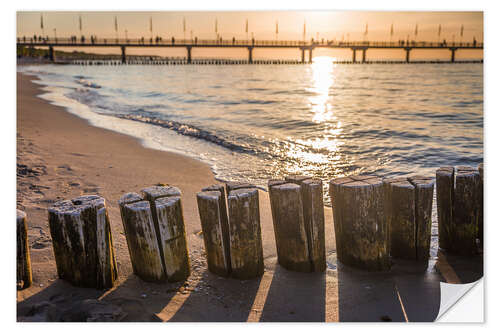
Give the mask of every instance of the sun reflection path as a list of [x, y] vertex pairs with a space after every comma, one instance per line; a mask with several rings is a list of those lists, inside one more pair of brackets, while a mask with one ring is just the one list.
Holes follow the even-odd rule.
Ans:
[[305, 89], [312, 94], [308, 99], [313, 122], [325, 128], [322, 136], [299, 138], [289, 138], [286, 155], [294, 161], [300, 161], [288, 166], [288, 172], [293, 173], [300, 172], [317, 176], [323, 175], [326, 168], [332, 168], [332, 164], [341, 159], [339, 152], [339, 148], [343, 144], [342, 135], [342, 122], [338, 120], [334, 113], [334, 110], [329, 93], [335, 82], [334, 63], [335, 58], [326, 56], [315, 57], [311, 66], [311, 85]]

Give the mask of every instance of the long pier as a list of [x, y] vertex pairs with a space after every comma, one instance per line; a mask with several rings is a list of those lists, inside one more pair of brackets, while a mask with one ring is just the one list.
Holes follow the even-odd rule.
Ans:
[[406, 52], [405, 62], [410, 64], [410, 52], [414, 49], [426, 49], [431, 50], [446, 49], [450, 51], [450, 62], [454, 64], [456, 51], [460, 49], [472, 49], [479, 50], [483, 49], [483, 42], [454, 42], [402, 41], [353, 41], [349, 42], [343, 41], [303, 41], [255, 40], [238, 40], [234, 38], [229, 40], [223, 39], [216, 40], [186, 39], [177, 40], [173, 38], [164, 40], [159, 38], [151, 39], [140, 38], [136, 39], [124, 39], [94, 38], [89, 39], [81, 38], [35, 38], [17, 37], [17, 46], [30, 48], [41, 47], [48, 47], [50, 61], [56, 61], [55, 47], [94, 47], [121, 48], [121, 63], [127, 63], [127, 48], [185, 48], [187, 53], [186, 60], [188, 64], [193, 63], [192, 48], [241, 48], [249, 50], [247, 63], [251, 64], [256, 63], [253, 59], [253, 49], [260, 48], [297, 49], [301, 51], [301, 63], [306, 63], [306, 51], [308, 55], [308, 63], [312, 62], [313, 50], [317, 48], [348, 49], [352, 51], [352, 63], [358, 63], [357, 52], [361, 51], [361, 63], [367, 63], [366, 55], [367, 49], [400, 49]]

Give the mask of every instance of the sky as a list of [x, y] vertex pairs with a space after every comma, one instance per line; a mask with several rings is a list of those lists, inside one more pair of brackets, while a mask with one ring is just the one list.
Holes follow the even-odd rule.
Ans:
[[[114, 19], [116, 15], [118, 26], [118, 35], [123, 38], [127, 29], [128, 38], [150, 37], [150, 17], [153, 23], [153, 34], [168, 38], [174, 37], [179, 39], [184, 37], [183, 21], [186, 21], [186, 39], [192, 35], [202, 39], [215, 38], [215, 20], [217, 20], [217, 32], [224, 38], [246, 39], [245, 24], [248, 19], [249, 36], [253, 33], [256, 39], [302, 40], [304, 21], [306, 25], [306, 39], [315, 38], [330, 40], [336, 39], [363, 40], [366, 27], [368, 25], [367, 40], [390, 40], [390, 28], [394, 26], [393, 40], [404, 39], [409, 35], [411, 39], [434, 41], [438, 40], [438, 28], [441, 23], [441, 39], [471, 41], [474, 36], [479, 41], [483, 41], [483, 12], [433, 12], [429, 11], [413, 12], [361, 11], [280, 11], [204, 11], [176, 12], [172, 11], [156, 12], [61, 12], [55, 11], [37, 12], [17, 11], [17, 37], [42, 34], [40, 20], [43, 15], [44, 34], [53, 37], [55, 32], [58, 36], [80, 35], [79, 26], [79, 15], [82, 19], [82, 33], [88, 36], [92, 34], [104, 38], [116, 38]], [[463, 37], [459, 37], [462, 24], [464, 26]], [[278, 35], [276, 35], [276, 23], [278, 23]], [[414, 29], [418, 23], [417, 36]]]

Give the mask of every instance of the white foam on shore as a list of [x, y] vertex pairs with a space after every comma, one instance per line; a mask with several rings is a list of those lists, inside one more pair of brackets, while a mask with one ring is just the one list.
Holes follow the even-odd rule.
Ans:
[[59, 85], [55, 86], [48, 80], [44, 78], [43, 71], [37, 72], [30, 70], [24, 70], [21, 68], [19, 72], [37, 76], [39, 79], [32, 82], [43, 86], [40, 88], [45, 92], [38, 96], [53, 105], [62, 107], [70, 113], [88, 121], [90, 125], [130, 136], [136, 138], [144, 147], [164, 151], [180, 154], [200, 161], [208, 164], [217, 179], [221, 179], [225, 173], [220, 169], [230, 170], [237, 161], [231, 162], [234, 158], [234, 154], [230, 151], [217, 145], [190, 137], [179, 134], [171, 130], [153, 125], [101, 114], [92, 111], [90, 107], [66, 96], [73, 88], [66, 88]]

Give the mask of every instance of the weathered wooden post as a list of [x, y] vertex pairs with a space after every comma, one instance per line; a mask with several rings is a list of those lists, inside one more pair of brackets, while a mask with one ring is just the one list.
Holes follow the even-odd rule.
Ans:
[[389, 190], [390, 195], [383, 197], [389, 197], [390, 203], [385, 203], [385, 206], [390, 205], [389, 215], [387, 216], [390, 233], [389, 235], [390, 241], [390, 253], [392, 257], [403, 259], [416, 259], [416, 232], [415, 209], [415, 195], [413, 185], [405, 179], [399, 180], [400, 181], [384, 182], [389, 185], [384, 188]]
[[219, 208], [221, 219], [221, 228], [224, 252], [226, 260], [226, 267], [228, 267], [229, 274], [231, 270], [230, 256], [229, 233], [229, 227], [227, 206], [226, 201], [227, 197], [224, 186], [223, 184], [215, 184], [202, 189], [202, 191], [218, 191], [221, 193], [221, 197], [219, 201]]
[[146, 281], [158, 282], [166, 280], [167, 278], [159, 248], [157, 236], [149, 202], [143, 200], [143, 197], [136, 193], [127, 193], [120, 198], [119, 205], [132, 265], [134, 273], [142, 279]]
[[472, 167], [458, 166], [455, 173], [455, 183], [453, 209], [454, 240], [453, 244], [457, 246], [452, 246], [450, 250], [459, 254], [468, 255], [477, 253], [477, 246], [476, 241], [478, 234], [479, 216], [480, 176], [478, 170]]
[[269, 192], [272, 212], [278, 259], [279, 264], [289, 270], [304, 272], [311, 272], [312, 269], [309, 254], [308, 242], [304, 220], [301, 188], [298, 184], [286, 183], [285, 184], [269, 185]]
[[478, 171], [480, 175], [480, 179], [479, 200], [479, 212], [478, 233], [478, 237], [483, 247], [484, 220], [484, 166], [481, 162], [478, 166]]
[[229, 226], [230, 250], [231, 260], [232, 276], [241, 279], [251, 279], [262, 275], [264, 271], [263, 253], [260, 222], [259, 201], [258, 190], [255, 188], [242, 188], [230, 192], [228, 196]]
[[286, 248], [280, 250], [281, 241], [279, 239], [283, 237], [296, 237], [295, 242], [301, 242], [301, 232], [293, 234], [286, 231], [287, 227], [283, 228], [280, 226], [285, 220], [285, 226], [287, 226], [287, 219], [288, 210], [283, 211], [280, 207], [283, 203], [280, 199], [282, 195], [280, 190], [274, 190], [275, 187], [281, 189], [280, 185], [287, 184], [295, 184], [300, 186], [300, 194], [302, 205], [302, 209], [303, 223], [306, 236], [307, 256], [310, 263], [309, 270], [300, 269], [283, 266], [289, 269], [303, 271], [309, 271], [320, 272], [326, 269], [325, 239], [324, 228], [324, 214], [322, 184], [321, 180], [312, 178], [308, 176], [296, 175], [292, 175], [283, 180], [269, 180], [268, 185], [277, 249], [277, 253], [284, 252], [286, 257], [293, 254], [288, 252]]
[[450, 253], [460, 255], [473, 255], [478, 252], [476, 240], [478, 236], [478, 232], [480, 215], [480, 199], [481, 195], [480, 174], [478, 170], [471, 167], [463, 166], [459, 166], [455, 169], [451, 167], [446, 167], [438, 169], [436, 173], [437, 185], [437, 194], [439, 233], [439, 239], [440, 247]]
[[406, 259], [424, 261], [428, 259], [430, 246], [431, 222], [433, 191], [434, 183], [431, 178], [420, 176], [405, 178], [401, 177], [384, 179], [384, 214], [388, 223], [390, 251], [392, 257], [400, 259]]
[[309, 255], [312, 266], [312, 271], [319, 272], [326, 270], [326, 264], [324, 220], [323, 184], [320, 179], [316, 179], [306, 176], [290, 176], [285, 179], [301, 186], [304, 220], [308, 242]]
[[332, 205], [334, 216], [334, 223], [336, 235], [337, 257], [342, 263], [364, 269], [373, 270], [386, 270], [390, 268], [387, 226], [387, 222], [384, 217], [383, 190], [382, 180], [377, 177], [365, 176], [352, 176], [330, 180], [330, 195], [332, 199]]
[[113, 247], [110, 225], [104, 198], [94, 195], [88, 195], [69, 200], [59, 201], [48, 209], [49, 224], [54, 250], [58, 274], [60, 278], [66, 280], [76, 286], [91, 287], [102, 289], [112, 287], [117, 277], [117, 267]]
[[16, 281], [18, 289], [24, 289], [30, 287], [32, 284], [32, 273], [30, 255], [28, 238], [27, 231], [27, 218], [25, 213], [20, 210], [16, 210], [17, 238], [17, 275]]
[[200, 218], [203, 234], [203, 238], [206, 252], [208, 268], [212, 273], [222, 276], [228, 276], [231, 271], [231, 267], [229, 253], [229, 243], [225, 243], [229, 235], [227, 230], [225, 235], [222, 227], [225, 214], [227, 222], [227, 212], [223, 211], [221, 201], [225, 201], [225, 197], [219, 190], [213, 191], [202, 191], [197, 194], [197, 200]]
[[142, 190], [141, 193], [145, 200], [149, 201], [161, 256], [167, 276], [169, 282], [176, 282], [186, 279], [190, 273], [190, 264], [181, 203], [181, 193], [178, 188], [170, 186], [152, 186]]
[[180, 196], [161, 197], [155, 201], [155, 205], [159, 227], [160, 243], [162, 247], [165, 263], [165, 268], [169, 282], [175, 282], [185, 280], [190, 274], [190, 262], [186, 237], [183, 214]]
[[454, 188], [454, 167], [449, 166], [439, 168], [436, 172], [436, 191], [437, 203], [438, 223], [439, 247], [443, 249], [450, 249], [454, 240], [453, 235], [453, 220], [452, 216]]
[[226, 185], [226, 195], [229, 196], [229, 193], [234, 190], [240, 189], [251, 188], [256, 188], [256, 186], [252, 184], [243, 182], [227, 182]]

